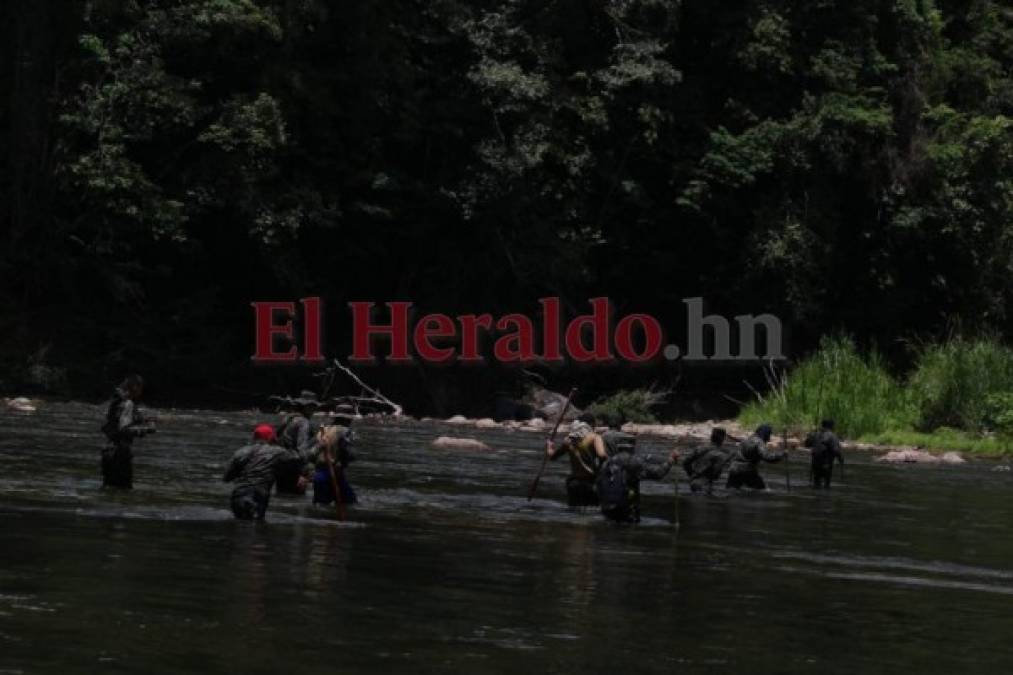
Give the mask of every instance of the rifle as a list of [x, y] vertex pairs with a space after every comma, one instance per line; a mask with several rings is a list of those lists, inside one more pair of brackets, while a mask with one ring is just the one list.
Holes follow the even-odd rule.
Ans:
[[[553, 441], [567, 411], [571, 401], [577, 390], [575, 386], [569, 393], [565, 401], [555, 425], [547, 438], [548, 441]], [[541, 466], [531, 485], [527, 499], [530, 503], [534, 496], [541, 478], [545, 470], [548, 459], [548, 453], [544, 454]]]

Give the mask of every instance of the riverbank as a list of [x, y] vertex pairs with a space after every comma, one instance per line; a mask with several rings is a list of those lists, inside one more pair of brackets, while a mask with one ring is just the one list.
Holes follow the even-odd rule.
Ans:
[[[883, 433], [854, 440], [844, 439], [842, 443], [845, 451], [858, 451], [877, 455], [879, 459], [896, 456], [898, 462], [939, 463], [961, 463], [963, 453], [982, 459], [1002, 459], [1012, 454], [997, 438], [973, 439], [967, 434], [954, 430], [944, 430], [931, 434], [899, 431]], [[731, 439], [743, 440], [752, 432], [753, 426], [740, 419], [716, 419], [703, 421], [674, 421], [667, 423], [627, 423], [622, 426], [623, 431], [641, 436], [670, 441], [684, 446], [709, 443], [711, 431], [714, 427], [724, 428]], [[460, 430], [449, 437], [466, 437], [473, 431], [497, 430], [535, 435], [549, 433], [554, 423], [538, 417], [522, 421], [511, 420], [499, 422], [490, 418], [473, 418], [457, 415], [445, 419], [426, 417], [376, 415], [367, 417], [370, 423], [385, 425], [434, 425], [455, 427]], [[30, 417], [47, 406], [47, 400], [18, 397], [0, 399], [6, 411]], [[206, 415], [210, 410], [194, 408], [149, 408], [148, 412], [154, 419], [172, 419], [177, 421]], [[808, 453], [799, 434], [791, 430], [786, 440], [789, 452]], [[783, 447], [785, 440], [780, 434], [771, 442], [774, 447]], [[266, 416], [275, 415], [271, 412], [251, 408], [250, 413]], [[558, 434], [564, 435], [568, 425], [563, 423]]]

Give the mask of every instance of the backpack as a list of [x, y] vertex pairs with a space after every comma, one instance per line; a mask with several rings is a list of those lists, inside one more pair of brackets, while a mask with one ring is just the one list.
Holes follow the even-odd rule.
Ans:
[[628, 506], [628, 489], [625, 469], [610, 458], [601, 468], [596, 479], [596, 487], [602, 512], [606, 514], [624, 509]]
[[275, 427], [275, 436], [279, 445], [287, 449], [292, 450], [294, 449], [291, 439], [287, 438], [287, 432], [292, 422], [298, 416], [297, 412], [286, 416], [282, 422]]
[[830, 432], [824, 431], [816, 432], [811, 452], [812, 462], [818, 466], [827, 466], [833, 464], [834, 456], [831, 444]]
[[602, 439], [606, 447], [606, 452], [610, 458], [615, 456], [621, 452], [633, 453], [635, 449], [636, 437], [630, 434], [619, 431], [609, 430], [602, 435]]

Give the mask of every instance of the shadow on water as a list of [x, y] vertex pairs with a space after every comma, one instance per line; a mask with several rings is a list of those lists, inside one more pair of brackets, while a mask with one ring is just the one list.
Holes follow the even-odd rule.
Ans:
[[[98, 478], [100, 409], [80, 404], [52, 405], [31, 416], [0, 414], [0, 673], [77, 672], [376, 672], [563, 673], [631, 670], [636, 672], [893, 673], [1008, 672], [1012, 664], [1010, 599], [1013, 589], [1010, 476], [980, 462], [958, 467], [880, 466], [863, 457], [850, 457], [846, 482], [825, 493], [801, 487], [806, 467], [796, 460], [790, 493], [780, 469], [768, 470], [771, 493], [697, 498], [680, 485], [680, 529], [673, 528], [673, 482], [644, 483], [644, 522], [638, 527], [613, 527], [594, 512], [571, 511], [561, 504], [566, 461], [551, 464], [535, 500], [527, 502], [526, 489], [539, 463], [540, 435], [454, 429], [436, 424], [360, 425], [358, 461], [351, 474], [361, 501], [344, 524], [301, 498], [273, 497], [267, 524], [235, 523], [227, 508], [228, 487], [219, 481], [225, 462], [259, 418], [251, 414], [162, 410], [159, 434], [137, 443], [134, 492], [104, 492]], [[426, 446], [436, 435], [461, 434], [482, 438], [493, 450], [482, 455], [431, 451]], [[642, 451], [663, 455], [666, 446], [645, 438]]]

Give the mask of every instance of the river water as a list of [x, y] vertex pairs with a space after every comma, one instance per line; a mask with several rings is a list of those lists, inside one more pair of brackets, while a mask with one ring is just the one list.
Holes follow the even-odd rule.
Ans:
[[[644, 483], [644, 522], [636, 527], [611, 526], [594, 513], [569, 512], [562, 501], [566, 460], [550, 465], [536, 499], [528, 504], [525, 494], [539, 463], [541, 436], [525, 432], [463, 430], [441, 424], [358, 425], [357, 461], [349, 474], [361, 501], [341, 525], [303, 499], [274, 497], [266, 524], [234, 522], [228, 509], [229, 487], [219, 481], [227, 459], [267, 414], [156, 410], [160, 432], [135, 444], [135, 489], [128, 493], [105, 493], [98, 477], [100, 408], [81, 404], [47, 404], [37, 414], [0, 413], [0, 673], [243, 673], [293, 672], [369, 673], [902, 673], [1000, 673], [1013, 671], [1013, 503], [1013, 473], [994, 471], [995, 463], [974, 462], [959, 467], [883, 466], [864, 456], [850, 456], [845, 481], [826, 494], [802, 487], [805, 468], [800, 457], [791, 465], [794, 489], [787, 493], [782, 467], [767, 467], [770, 493], [711, 499], [692, 497], [683, 478], [676, 530], [673, 482]], [[455, 434], [481, 438], [494, 449], [483, 454], [428, 450], [431, 438]], [[642, 438], [640, 452], [665, 453], [662, 442]]]

